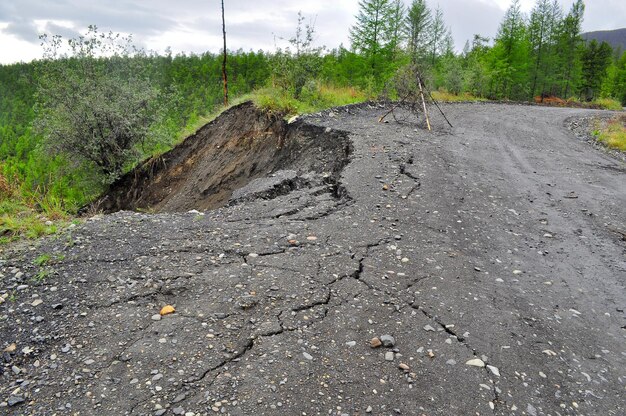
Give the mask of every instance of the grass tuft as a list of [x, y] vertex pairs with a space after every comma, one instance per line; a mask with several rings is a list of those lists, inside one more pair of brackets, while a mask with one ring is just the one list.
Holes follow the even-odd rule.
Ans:
[[623, 108], [620, 102], [616, 100], [609, 98], [600, 98], [593, 101], [592, 104], [596, 105], [599, 108], [607, 110], [621, 111]]
[[266, 88], [257, 90], [248, 96], [259, 108], [286, 117], [307, 113], [313, 113], [329, 108], [362, 102], [368, 98], [365, 93], [353, 87], [339, 87], [318, 83], [312, 83], [304, 88], [299, 98], [295, 98], [289, 93], [283, 90], [274, 88]]
[[432, 95], [434, 99], [440, 102], [477, 102], [488, 101], [484, 98], [477, 97], [467, 92], [462, 93], [457, 95], [443, 90], [433, 91]]
[[55, 234], [61, 226], [67, 222], [68, 216], [60, 199], [47, 195], [37, 197], [35, 193], [27, 194], [19, 191], [19, 185], [16, 180], [8, 180], [0, 174], [0, 244], [5, 244], [23, 237], [33, 239], [48, 235]]
[[605, 123], [598, 123], [597, 129], [594, 132], [594, 134], [600, 142], [606, 145], [607, 147], [621, 151], [626, 153], [626, 114], [623, 114], [612, 119]]

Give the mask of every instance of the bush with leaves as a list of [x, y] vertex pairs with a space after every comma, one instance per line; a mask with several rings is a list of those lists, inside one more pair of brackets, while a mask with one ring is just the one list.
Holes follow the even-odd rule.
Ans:
[[95, 26], [90, 26], [87, 35], [67, 41], [67, 51], [63, 51], [64, 45], [60, 36], [42, 36], [45, 58], [40, 67], [41, 71], [36, 99], [36, 130], [43, 136], [45, 146], [54, 152], [65, 155], [79, 164], [86, 162], [100, 173], [105, 183], [115, 180], [123, 171], [127, 164], [136, 158], [138, 146], [154, 132], [160, 118], [159, 89], [154, 86], [143, 62], [145, 54], [134, 47], [131, 40], [112, 33], [100, 34]]
[[322, 59], [321, 55], [324, 47], [313, 47], [314, 36], [315, 30], [314, 23], [305, 24], [301, 12], [299, 12], [297, 22], [296, 32], [294, 37], [288, 39], [290, 46], [284, 49], [279, 49], [271, 60], [274, 85], [287, 91], [295, 98], [299, 99], [307, 83], [310, 85], [317, 77], [321, 71], [322, 63]]

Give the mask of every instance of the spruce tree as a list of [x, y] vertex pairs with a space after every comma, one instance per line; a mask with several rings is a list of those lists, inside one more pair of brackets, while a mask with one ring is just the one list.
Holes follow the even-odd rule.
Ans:
[[385, 0], [360, 0], [359, 5], [360, 9], [356, 18], [357, 22], [350, 30], [350, 38], [353, 50], [364, 55], [369, 64], [370, 72], [376, 84], [382, 84], [383, 75], [388, 69], [393, 67], [394, 54], [395, 48], [400, 44], [400, 23], [403, 17], [403, 9], [400, 2]]
[[389, 51], [391, 60], [395, 60], [398, 52], [404, 40], [403, 24], [406, 11], [404, 4], [401, 0], [394, 0], [390, 6], [390, 12], [387, 30], [388, 36], [389, 38], [386, 46]]
[[557, 0], [538, 0], [532, 11], [528, 30], [530, 45], [531, 69], [530, 79], [531, 85], [531, 96], [547, 94], [554, 94], [554, 84], [553, 75], [556, 70], [556, 58], [558, 54], [555, 49], [556, 42], [559, 36], [560, 24], [562, 17], [562, 10]]
[[602, 42], [600, 45], [595, 39], [588, 43], [583, 53], [582, 60], [582, 69], [583, 73], [581, 91], [581, 98], [590, 101], [599, 97], [600, 92], [600, 88], [607, 74], [607, 70], [611, 63], [612, 49], [608, 43]]
[[494, 46], [491, 52], [489, 64], [492, 74], [492, 86], [491, 95], [496, 97], [521, 98], [525, 93], [525, 82], [527, 67], [527, 48], [525, 38], [526, 29], [524, 16], [521, 11], [520, 0], [515, 0], [506, 12], [504, 18], [499, 27]]
[[433, 66], [435, 65], [437, 57], [443, 55], [446, 51], [448, 39], [451, 36], [449, 30], [445, 27], [445, 23], [443, 15], [443, 12], [440, 7], [437, 7], [430, 27], [430, 36], [429, 40], [430, 52], [430, 59]]
[[581, 68], [581, 57], [583, 41], [581, 35], [581, 28], [585, 6], [582, 0], [577, 0], [572, 6], [570, 11], [563, 21], [557, 49], [560, 55], [560, 59], [559, 66], [561, 70], [561, 97], [568, 98], [580, 76]]
[[430, 28], [432, 21], [431, 11], [424, 0], [413, 0], [409, 8], [404, 24], [404, 28], [407, 39], [407, 48], [413, 64], [425, 57], [429, 51], [430, 39]]

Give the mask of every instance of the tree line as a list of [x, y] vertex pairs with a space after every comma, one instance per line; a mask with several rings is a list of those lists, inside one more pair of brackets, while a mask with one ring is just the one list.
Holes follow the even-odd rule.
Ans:
[[354, 60], [364, 60], [360, 71], [350, 71], [362, 82], [370, 76], [381, 85], [388, 81], [398, 69], [408, 63], [418, 64], [429, 77], [432, 89], [444, 89], [454, 93], [469, 92], [476, 96], [494, 99], [531, 100], [538, 96], [552, 96], [590, 101], [600, 97], [613, 97], [626, 104], [626, 55], [618, 50], [614, 51], [607, 43], [584, 42], [581, 36], [581, 28], [584, 16], [584, 1], [576, 0], [566, 13], [557, 0], [537, 0], [529, 16], [521, 12], [520, 0], [514, 0], [506, 12], [493, 41], [478, 34], [467, 41], [462, 53], [455, 53], [450, 28], [446, 25], [442, 10], [438, 7], [433, 10], [425, 0], [414, 0], [406, 7], [401, 0], [362, 0], [355, 24], [350, 30], [351, 44], [350, 52], [341, 48], [332, 52], [338, 59], [350, 53], [359, 54]]
[[[283, 91], [298, 100], [314, 100], [323, 85], [355, 87], [371, 97], [398, 98], [398, 81], [410, 65], [418, 66], [430, 89], [493, 99], [525, 100], [551, 96], [589, 101], [602, 97], [613, 97], [626, 105], [626, 53], [615, 51], [606, 43], [584, 42], [580, 36], [585, 4], [578, 0], [565, 12], [556, 0], [537, 0], [529, 16], [522, 13], [519, 0], [514, 0], [506, 12], [494, 40], [476, 34], [458, 54], [442, 10], [430, 6], [426, 0], [360, 0], [358, 13], [350, 30], [350, 45], [329, 49], [315, 44], [315, 26], [299, 13], [295, 33], [288, 41], [288, 46], [271, 52], [230, 51], [227, 65], [229, 94], [234, 97], [265, 87]], [[27, 191], [54, 195], [66, 201], [83, 202], [142, 158], [166, 149], [172, 145], [181, 130], [223, 102], [222, 54], [151, 54], [135, 49], [130, 41], [111, 34], [101, 34], [92, 26], [87, 36], [65, 42], [59, 37], [44, 38], [45, 56], [39, 61], [0, 66], [0, 171], [5, 177], [16, 178]], [[60, 54], [63, 45], [70, 49]]]

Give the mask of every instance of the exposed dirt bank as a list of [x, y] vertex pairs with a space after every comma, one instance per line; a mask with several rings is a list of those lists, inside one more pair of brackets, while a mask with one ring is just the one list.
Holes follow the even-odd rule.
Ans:
[[[348, 163], [351, 147], [346, 133], [300, 122], [287, 124], [282, 118], [257, 109], [250, 101], [229, 109], [173, 149], [159, 157], [148, 160], [113, 184], [108, 192], [92, 206], [107, 213], [123, 210], [147, 210], [153, 212], [180, 212], [194, 209], [199, 210], [213, 209], [227, 204], [234, 190], [242, 188], [255, 179], [269, 176], [283, 170], [291, 171], [274, 175], [279, 180], [254, 182], [245, 194], [268, 199], [297, 188], [329, 185], [325, 190], [336, 193], [335, 184], [340, 171]], [[245, 195], [239, 194], [237, 200], [246, 199]]]

